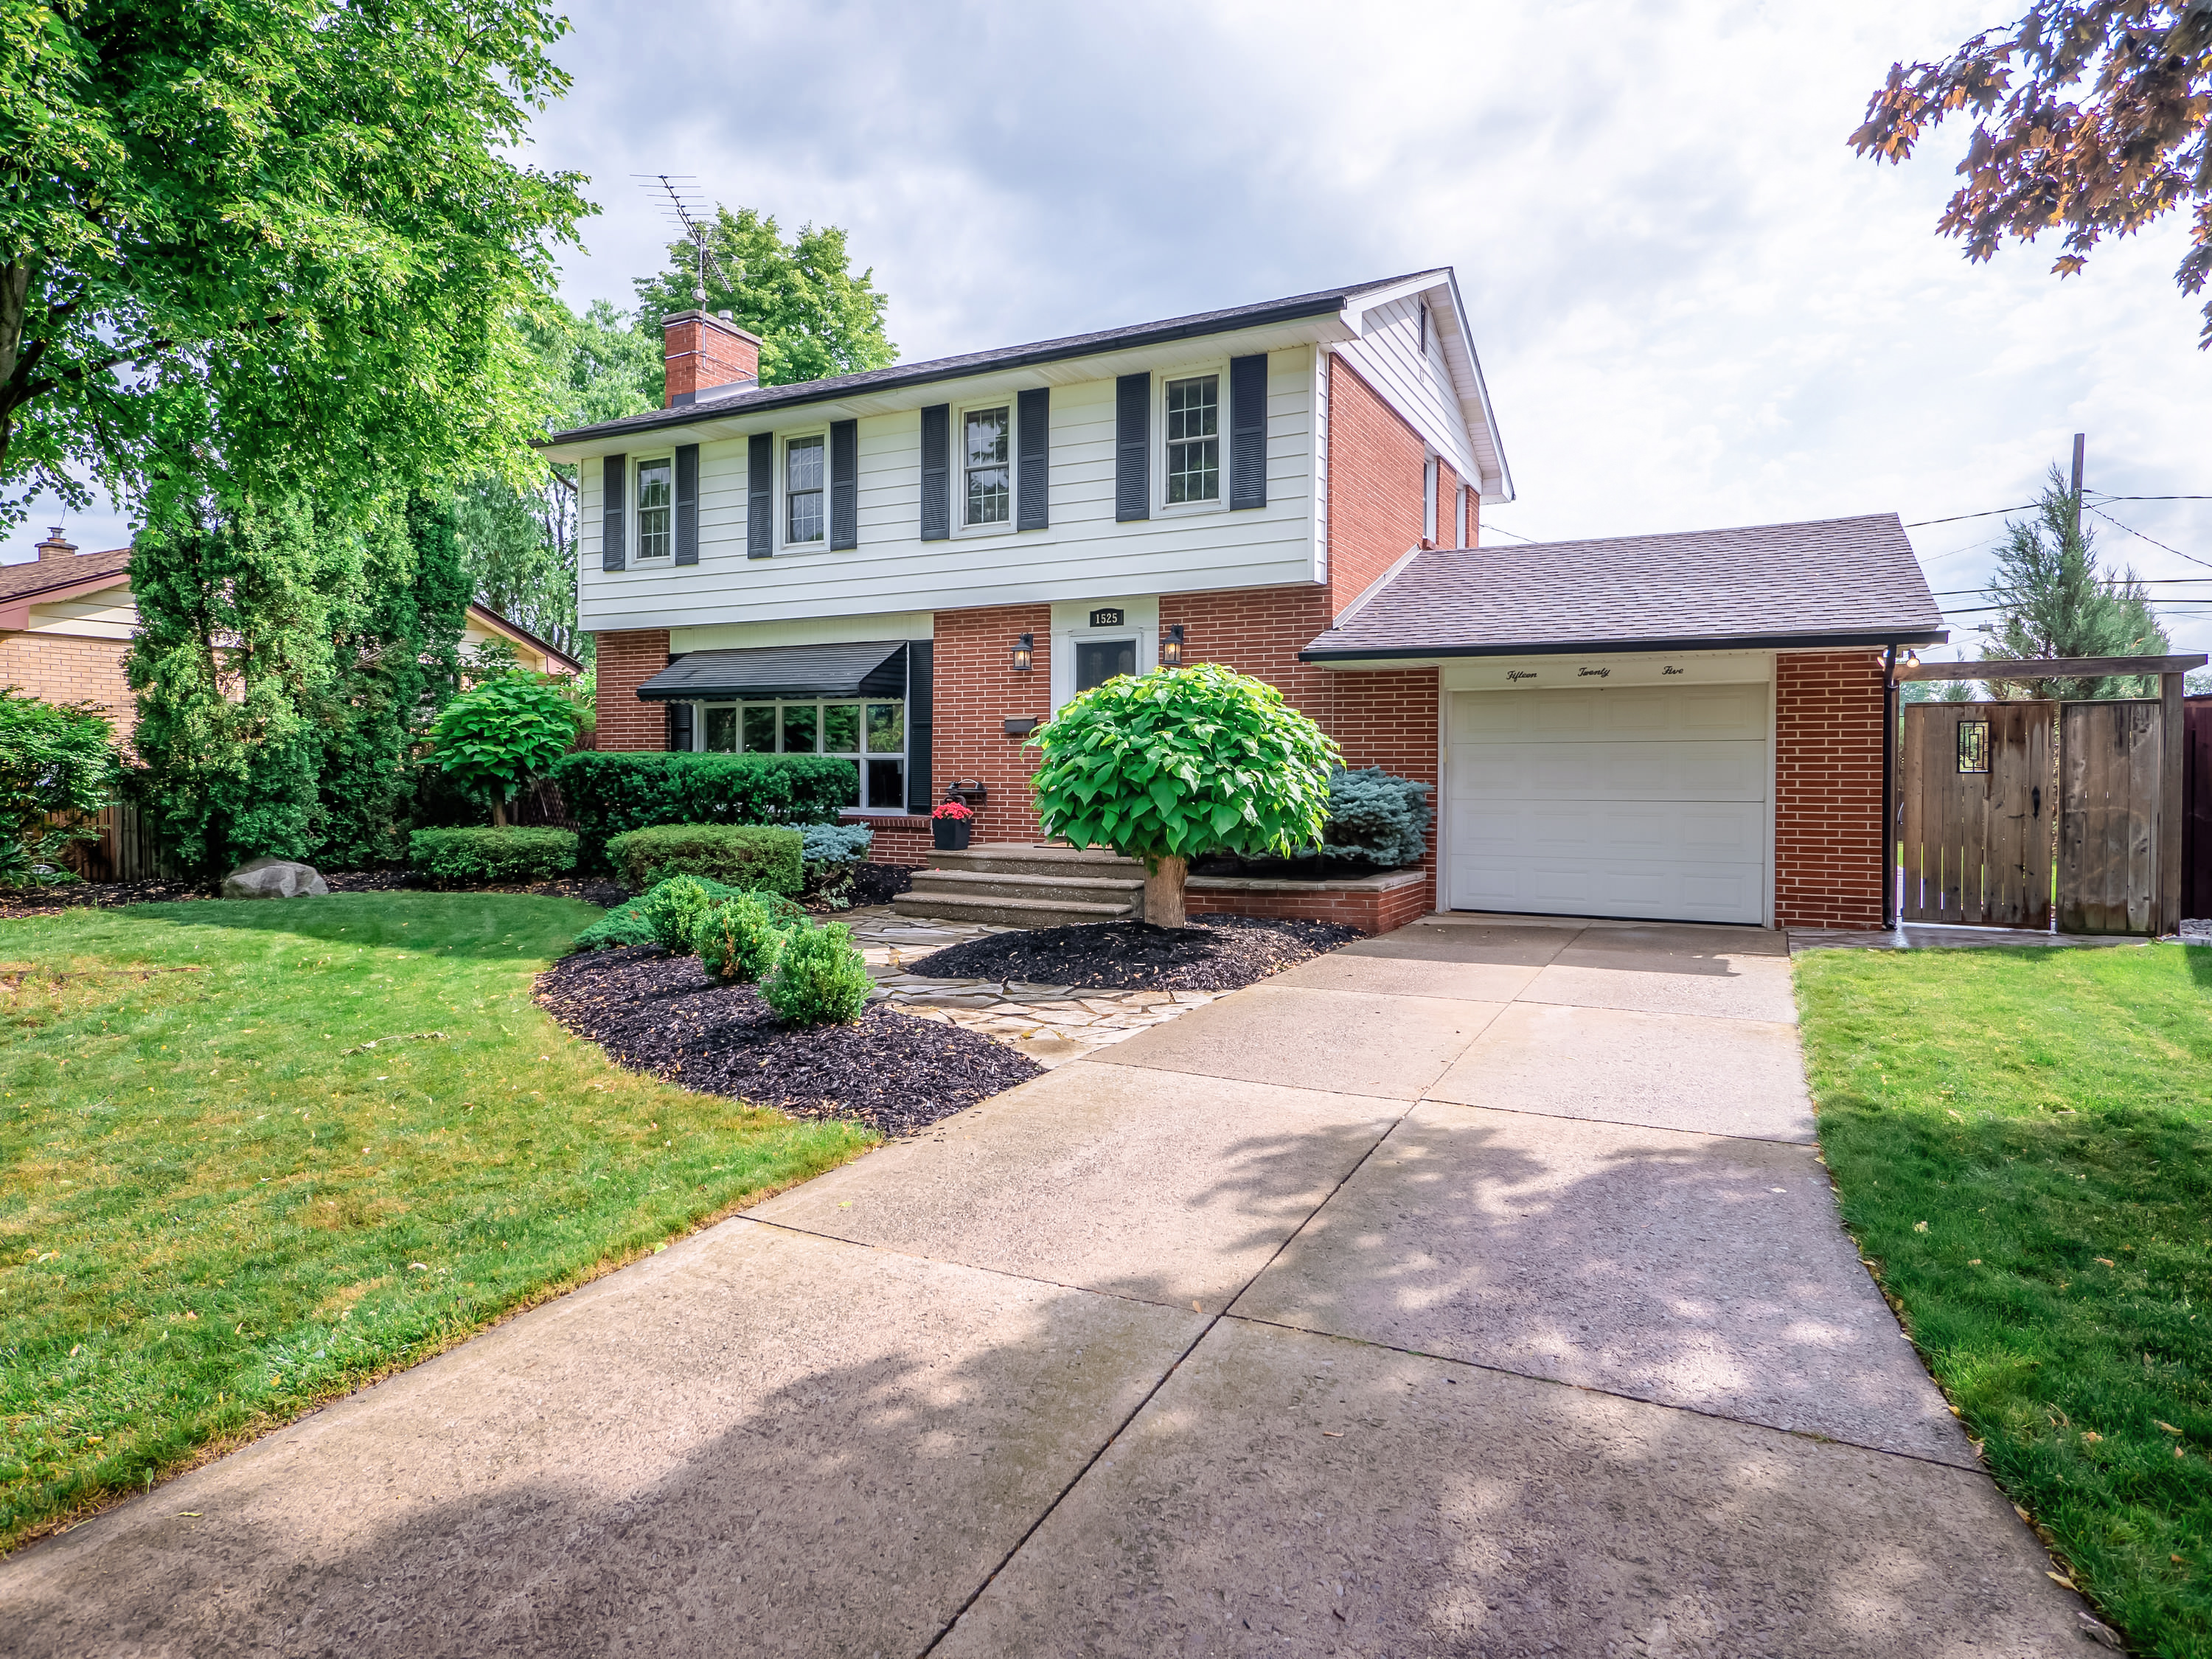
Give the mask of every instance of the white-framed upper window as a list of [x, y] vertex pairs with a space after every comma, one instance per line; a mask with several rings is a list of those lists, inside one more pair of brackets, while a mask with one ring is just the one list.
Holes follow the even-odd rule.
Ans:
[[960, 522], [963, 528], [1011, 528], [1014, 514], [1013, 428], [1012, 404], [1000, 404], [963, 410], [960, 419], [961, 488]]
[[1218, 504], [1223, 499], [1221, 443], [1223, 374], [1216, 372], [1166, 379], [1162, 393], [1164, 443], [1163, 494], [1166, 506]]
[[827, 433], [789, 436], [783, 440], [784, 541], [791, 548], [827, 545]]
[[673, 553], [673, 455], [640, 458], [635, 465], [635, 479], [636, 558], [641, 562], [671, 560]]

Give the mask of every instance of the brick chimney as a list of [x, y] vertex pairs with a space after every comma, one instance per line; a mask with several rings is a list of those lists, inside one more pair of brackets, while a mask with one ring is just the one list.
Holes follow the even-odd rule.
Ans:
[[47, 538], [35, 544], [40, 562], [70, 558], [75, 556], [77, 551], [76, 545], [64, 538], [64, 526], [52, 526]]
[[727, 313], [714, 314], [694, 308], [664, 317], [665, 407], [688, 404], [711, 392], [757, 385], [760, 338], [736, 326]]

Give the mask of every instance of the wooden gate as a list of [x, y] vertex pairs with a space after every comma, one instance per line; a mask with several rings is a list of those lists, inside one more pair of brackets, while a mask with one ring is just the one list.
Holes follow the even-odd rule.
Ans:
[[2185, 705], [2185, 750], [2184, 787], [2185, 806], [2183, 917], [2212, 918], [2212, 697], [2197, 696], [2187, 699]]
[[2072, 933], [2147, 933], [2156, 930], [2158, 883], [2157, 835], [2161, 784], [2161, 708], [2148, 701], [2103, 701], [2064, 703], [2061, 718], [2062, 798], [2059, 830], [2058, 927]]
[[2050, 925], [2051, 889], [2052, 731], [2058, 704], [2025, 701], [1995, 703], [1917, 703], [1905, 707], [1901, 817], [1904, 887], [1899, 913], [1901, 921], [2045, 929]]

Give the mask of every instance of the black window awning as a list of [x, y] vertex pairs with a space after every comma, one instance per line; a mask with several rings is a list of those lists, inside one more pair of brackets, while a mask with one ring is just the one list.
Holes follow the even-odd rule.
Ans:
[[907, 691], [908, 647], [902, 641], [698, 651], [683, 655], [638, 687], [637, 696], [643, 701], [841, 697], [904, 698]]

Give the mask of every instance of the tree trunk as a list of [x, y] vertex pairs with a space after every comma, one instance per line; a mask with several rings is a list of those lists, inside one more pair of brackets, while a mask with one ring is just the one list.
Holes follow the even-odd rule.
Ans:
[[493, 806], [494, 823], [495, 827], [506, 827], [507, 823], [507, 801], [504, 796], [495, 797]]
[[1144, 896], [1146, 921], [1153, 926], [1169, 928], [1181, 928], [1187, 925], [1185, 905], [1185, 884], [1188, 872], [1188, 859], [1180, 856], [1164, 855], [1148, 862]]

